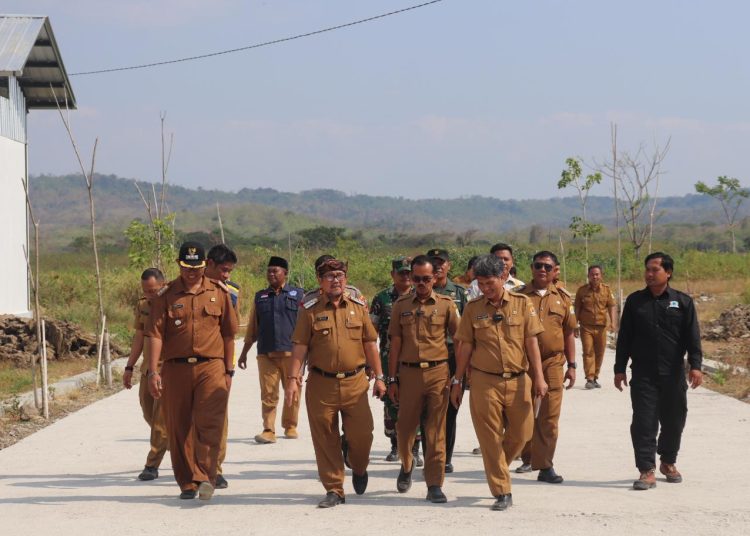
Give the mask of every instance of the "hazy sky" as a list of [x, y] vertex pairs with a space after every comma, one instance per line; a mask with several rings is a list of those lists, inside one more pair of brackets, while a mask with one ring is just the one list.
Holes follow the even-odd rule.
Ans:
[[[348, 192], [412, 197], [452, 197], [477, 194], [506, 198], [544, 198], [559, 195], [555, 184], [567, 156], [607, 157], [610, 121], [618, 122], [621, 151], [672, 137], [661, 193], [687, 194], [696, 180], [712, 181], [724, 173], [750, 184], [750, 35], [747, 31], [750, 7], [748, 1], [632, 0], [628, 2], [557, 0], [445, 0], [440, 3], [375, 22], [296, 41], [210, 59], [145, 70], [71, 78], [80, 108], [72, 117], [79, 143], [88, 155], [95, 136], [99, 136], [98, 171], [153, 181], [159, 174], [159, 111], [167, 110], [168, 128], [176, 134], [170, 180], [188, 186], [231, 190], [265, 186], [292, 191], [322, 187]], [[419, 0], [125, 0], [3, 0], [2, 11], [49, 15], [68, 73], [169, 59], [252, 44], [331, 26], [416, 4]], [[34, 111], [29, 115], [31, 173], [66, 173], [77, 167], [56, 111]]]

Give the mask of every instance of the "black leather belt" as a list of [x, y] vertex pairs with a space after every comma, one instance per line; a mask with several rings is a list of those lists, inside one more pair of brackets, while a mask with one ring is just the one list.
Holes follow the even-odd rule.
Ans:
[[211, 358], [194, 356], [195, 357], [186, 357], [174, 358], [169, 361], [179, 363], [190, 363], [188, 364], [201, 363], [206, 362], [211, 360]]
[[492, 372], [488, 372], [474, 367], [473, 369], [486, 374], [491, 375], [498, 376], [504, 379], [510, 379], [518, 377], [526, 373], [525, 371], [515, 372], [504, 372], [498, 373]]
[[401, 361], [401, 365], [412, 368], [423, 368], [421, 369], [431, 368], [439, 365], [448, 361], [448, 359], [441, 360], [427, 361], [411, 362]]
[[321, 369], [317, 367], [311, 366], [310, 370], [319, 374], [325, 377], [341, 379], [348, 378], [353, 376], [357, 374], [366, 367], [362, 365], [351, 371], [328, 372]]

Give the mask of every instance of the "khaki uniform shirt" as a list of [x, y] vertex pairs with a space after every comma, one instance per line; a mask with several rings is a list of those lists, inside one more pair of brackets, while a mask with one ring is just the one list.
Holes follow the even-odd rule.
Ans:
[[537, 311], [544, 330], [538, 337], [541, 356], [542, 360], [564, 353], [564, 331], [576, 329], [576, 320], [573, 306], [567, 294], [559, 290], [554, 284], [550, 284], [543, 297], [530, 284], [521, 290], [531, 301]]
[[164, 361], [175, 358], [196, 356], [211, 358], [224, 358], [224, 349], [223, 338], [234, 337], [238, 330], [238, 322], [229, 293], [224, 285], [214, 280], [204, 277], [200, 287], [194, 292], [187, 292], [180, 277], [170, 283], [168, 288], [152, 301], [149, 320], [146, 325], [145, 336], [163, 339], [162, 357]]
[[[469, 302], [465, 308], [455, 340], [474, 346], [469, 363], [472, 367], [482, 371], [497, 374], [508, 372], [516, 373], [528, 370], [529, 364], [526, 356], [525, 339], [538, 335], [544, 331], [531, 300], [521, 294], [505, 290], [499, 308], [492, 305], [488, 299], [483, 296]], [[495, 322], [492, 317], [499, 313], [503, 318]]]
[[363, 301], [345, 294], [338, 306], [334, 306], [325, 295], [321, 295], [316, 301], [310, 302], [300, 309], [291, 343], [306, 345], [309, 365], [330, 373], [351, 371], [367, 364], [363, 343], [377, 341], [377, 333], [369, 317], [367, 309]]
[[609, 286], [601, 282], [598, 291], [593, 290], [589, 284], [581, 286], [577, 291], [575, 297], [575, 313], [579, 321], [582, 325], [605, 326], [609, 323], [609, 309], [615, 305], [614, 297]]
[[135, 331], [144, 331], [147, 322], [149, 317], [150, 311], [150, 303], [148, 299], [144, 296], [140, 297], [136, 306], [135, 314], [134, 327]]
[[456, 331], [460, 316], [453, 299], [449, 296], [438, 294], [433, 291], [424, 303], [420, 302], [416, 293], [403, 296], [397, 300], [393, 306], [389, 328], [389, 336], [401, 338], [401, 346], [400, 359], [407, 362], [434, 361], [448, 358], [447, 335]]

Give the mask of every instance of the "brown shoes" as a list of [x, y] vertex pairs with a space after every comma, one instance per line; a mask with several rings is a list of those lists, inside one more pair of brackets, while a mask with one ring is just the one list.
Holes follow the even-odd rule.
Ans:
[[275, 433], [269, 430], [265, 430], [261, 433], [256, 435], [254, 438], [255, 441], [260, 444], [268, 444], [276, 442], [276, 438]]
[[633, 482], [633, 490], [647, 490], [656, 487], [656, 482], [655, 471], [653, 468], [649, 470], [641, 472], [639, 479]]
[[298, 433], [296, 427], [290, 427], [286, 429], [285, 430], [284, 436], [288, 439], [297, 439], [298, 437]]
[[661, 462], [659, 470], [666, 478], [667, 482], [672, 483], [678, 483], [682, 482], [682, 476], [674, 464], [664, 463], [666, 462]]

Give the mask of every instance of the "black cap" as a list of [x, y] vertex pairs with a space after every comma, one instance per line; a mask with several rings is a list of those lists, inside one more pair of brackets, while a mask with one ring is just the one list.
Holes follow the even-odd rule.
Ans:
[[191, 268], [201, 268], [206, 266], [206, 257], [205, 250], [202, 245], [197, 242], [189, 241], [183, 243], [180, 247], [178, 259], [180, 266]]
[[281, 257], [275, 256], [271, 256], [268, 263], [268, 267], [280, 267], [288, 271], [288, 261]]
[[411, 271], [410, 260], [408, 257], [399, 257], [392, 260], [392, 271], [396, 272]]
[[448, 251], [444, 249], [435, 248], [428, 251], [425, 255], [433, 259], [438, 258], [444, 261], [450, 261], [450, 257]]

